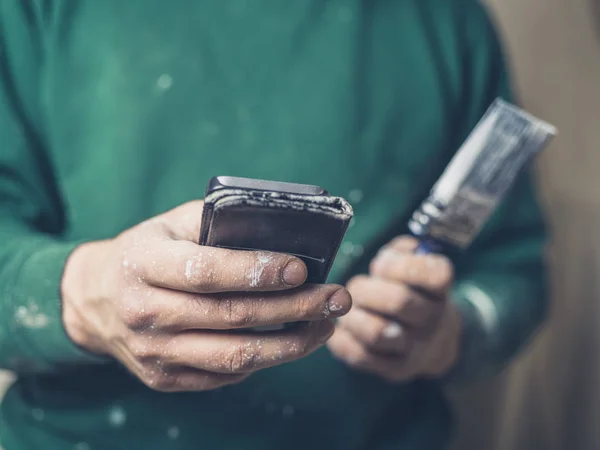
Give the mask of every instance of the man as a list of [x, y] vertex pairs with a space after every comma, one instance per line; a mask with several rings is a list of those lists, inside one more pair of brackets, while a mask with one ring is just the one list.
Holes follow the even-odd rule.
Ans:
[[[411, 254], [416, 242], [404, 236], [411, 211], [420, 203], [453, 154], [495, 97], [510, 95], [495, 32], [481, 6], [474, 0], [405, 0], [401, 1], [305, 0], [292, 2], [227, 0], [188, 1], [0, 0], [1, 39], [0, 266], [0, 366], [17, 372], [19, 379], [3, 401], [0, 429], [4, 449], [355, 449], [440, 449], [449, 441], [450, 419], [441, 391], [444, 385], [498, 369], [517, 351], [543, 317], [543, 226], [528, 179], [523, 179], [471, 249], [457, 260]], [[197, 246], [205, 181], [215, 174], [316, 184], [353, 201], [356, 217], [330, 278], [337, 285], [305, 286], [306, 268], [293, 256], [228, 251]], [[282, 332], [243, 334], [242, 328], [298, 321], [307, 323]]]

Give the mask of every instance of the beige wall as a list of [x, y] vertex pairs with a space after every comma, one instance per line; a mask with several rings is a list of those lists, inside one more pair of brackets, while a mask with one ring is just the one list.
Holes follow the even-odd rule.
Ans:
[[4, 391], [12, 379], [12, 378], [8, 373], [1, 371], [0, 372], [0, 398], [2, 398]]
[[[461, 414], [462, 428], [456, 448], [508, 450], [588, 450], [600, 448], [600, 385], [600, 255], [600, 25], [595, 22], [600, 0], [489, 0], [497, 13], [512, 57], [514, 72], [521, 99], [527, 108], [556, 124], [561, 134], [554, 145], [540, 160], [539, 169], [543, 196], [555, 237], [551, 250], [553, 294], [553, 312], [547, 327], [529, 350], [511, 369], [508, 375], [458, 395], [456, 404]], [[492, 405], [496, 400], [502, 400], [500, 409]]]

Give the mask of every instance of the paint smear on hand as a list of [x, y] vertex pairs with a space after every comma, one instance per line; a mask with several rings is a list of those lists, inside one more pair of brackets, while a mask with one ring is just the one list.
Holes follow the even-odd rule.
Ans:
[[185, 273], [185, 277], [187, 281], [191, 281], [192, 275], [193, 275], [193, 271], [195, 260], [196, 259], [191, 259], [187, 261], [186, 266]]
[[260, 286], [261, 280], [265, 267], [272, 262], [273, 258], [270, 254], [259, 252], [256, 256], [256, 260], [252, 268], [248, 271], [247, 276], [250, 282], [250, 287], [254, 288]]

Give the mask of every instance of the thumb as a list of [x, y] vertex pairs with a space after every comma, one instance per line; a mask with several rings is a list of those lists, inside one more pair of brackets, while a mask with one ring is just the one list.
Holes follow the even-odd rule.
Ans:
[[200, 200], [195, 200], [183, 204], [167, 212], [158, 217], [167, 222], [170, 230], [173, 234], [173, 239], [178, 240], [183, 240], [198, 243], [201, 225], [204, 201]]

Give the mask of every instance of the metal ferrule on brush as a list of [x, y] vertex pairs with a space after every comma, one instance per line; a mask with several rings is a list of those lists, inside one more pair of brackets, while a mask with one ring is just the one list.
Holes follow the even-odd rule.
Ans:
[[408, 225], [411, 232], [422, 241], [418, 253], [447, 252], [466, 249], [470, 245], [516, 180], [537, 153], [547, 146], [556, 133], [556, 129], [551, 125], [535, 117], [523, 110], [500, 99], [496, 99], [473, 131], [458, 151], [433, 188], [428, 197], [414, 213]]

